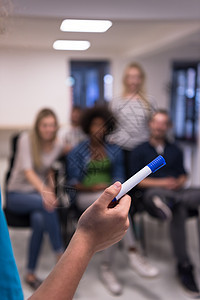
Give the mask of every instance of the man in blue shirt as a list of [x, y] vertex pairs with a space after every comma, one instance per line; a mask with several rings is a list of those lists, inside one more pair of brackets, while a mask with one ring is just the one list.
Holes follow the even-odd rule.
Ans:
[[143, 192], [142, 200], [145, 208], [149, 214], [161, 220], [171, 219], [170, 233], [175, 255], [177, 260], [177, 273], [181, 283], [190, 294], [195, 296], [200, 294], [193, 273], [193, 267], [189, 258], [186, 247], [186, 241], [185, 222], [190, 210], [198, 212], [198, 207], [200, 204], [200, 189], [185, 189], [184, 187], [187, 179], [187, 175], [183, 165], [183, 154], [180, 148], [174, 143], [170, 143], [167, 138], [168, 131], [171, 126], [169, 115], [166, 110], [159, 110], [153, 114], [149, 122], [150, 136], [149, 141], [143, 143], [134, 149], [131, 154], [132, 160], [131, 167], [134, 174], [160, 154], [163, 155], [166, 161], [166, 166], [162, 168], [157, 172], [152, 174], [141, 182], [138, 186]]
[[24, 299], [20, 281], [19, 276], [14, 258], [12, 249], [9, 236], [8, 230], [1, 204], [1, 190], [0, 193], [0, 299], [5, 300], [19, 300]]

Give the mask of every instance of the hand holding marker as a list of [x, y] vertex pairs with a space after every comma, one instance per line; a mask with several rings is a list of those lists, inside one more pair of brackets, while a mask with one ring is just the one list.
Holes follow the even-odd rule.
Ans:
[[157, 157], [151, 162], [130, 178], [122, 184], [122, 185], [121, 189], [119, 193], [113, 200], [113, 202], [115, 202], [117, 201], [135, 186], [149, 175], [152, 173], [156, 172], [159, 169], [165, 165], [166, 165], [165, 159], [160, 155]]

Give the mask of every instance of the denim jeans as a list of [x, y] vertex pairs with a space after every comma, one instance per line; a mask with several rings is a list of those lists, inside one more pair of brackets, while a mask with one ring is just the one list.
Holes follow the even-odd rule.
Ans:
[[43, 203], [42, 198], [39, 193], [35, 192], [31, 193], [7, 192], [7, 208], [17, 214], [23, 215], [24, 214], [30, 214], [30, 222], [32, 230], [32, 234], [30, 239], [28, 255], [28, 259], [27, 268], [29, 272], [34, 272], [37, 264], [38, 258], [40, 251], [43, 238], [43, 234], [45, 231], [48, 233], [53, 250], [57, 253], [61, 253], [63, 250], [63, 246], [61, 236], [60, 226], [58, 216], [56, 211], [49, 212], [43, 207]]

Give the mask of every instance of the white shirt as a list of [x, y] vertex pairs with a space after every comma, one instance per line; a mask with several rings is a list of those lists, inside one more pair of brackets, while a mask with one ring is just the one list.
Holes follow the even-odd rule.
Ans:
[[118, 145], [123, 149], [127, 150], [131, 150], [141, 143], [147, 140], [149, 136], [148, 123], [148, 118], [153, 110], [151, 104], [148, 107], [142, 100], [138, 99], [129, 99], [131, 100], [123, 99], [117, 99], [111, 102], [111, 108], [117, 120], [117, 128], [109, 137], [109, 141]]

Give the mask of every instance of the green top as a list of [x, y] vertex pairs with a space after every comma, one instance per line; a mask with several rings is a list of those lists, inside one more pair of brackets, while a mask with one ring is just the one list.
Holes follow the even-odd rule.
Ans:
[[86, 187], [91, 187], [97, 184], [102, 183], [111, 184], [112, 179], [111, 178], [111, 163], [109, 159], [108, 158], [104, 158], [101, 160], [91, 160], [88, 165], [87, 168], [87, 173], [84, 177], [82, 181], [82, 184]]

